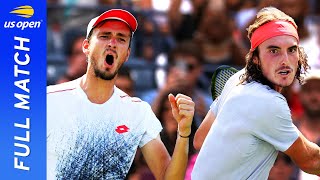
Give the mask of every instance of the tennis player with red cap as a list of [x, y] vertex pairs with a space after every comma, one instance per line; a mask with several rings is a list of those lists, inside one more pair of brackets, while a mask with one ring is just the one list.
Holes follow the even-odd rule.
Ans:
[[305, 138], [292, 122], [290, 111], [285, 97], [281, 94], [281, 90], [291, 84], [296, 78], [301, 84], [303, 80], [303, 75], [309, 68], [303, 48], [299, 47], [299, 38], [296, 25], [293, 19], [274, 7], [267, 7], [260, 10], [253, 24], [248, 27], [248, 36], [252, 46], [246, 57], [246, 67], [228, 80], [220, 96], [213, 103], [210, 110], [197, 131], [194, 140], [194, 146], [200, 150], [192, 174], [192, 180], [223, 179], [246, 179], [259, 180], [268, 179], [270, 170], [274, 163], [279, 151], [285, 152], [304, 172], [320, 175], [320, 147]]
[[172, 160], [160, 138], [159, 134], [162, 129], [161, 124], [152, 111], [151, 106], [137, 98], [131, 97], [115, 86], [115, 78], [119, 69], [129, 59], [130, 51], [130, 43], [138, 24], [136, 19], [130, 12], [120, 9], [112, 9], [89, 21], [87, 29], [87, 37], [83, 43], [83, 52], [87, 57], [88, 65], [86, 74], [78, 79], [65, 83], [47, 87], [47, 179], [125, 179], [136, 153], [137, 148], [140, 147], [143, 155], [149, 167], [157, 179], [184, 179], [188, 158], [188, 145], [194, 111], [194, 103], [191, 98], [182, 94], [175, 96], [169, 95], [173, 115], [178, 124], [178, 136]]

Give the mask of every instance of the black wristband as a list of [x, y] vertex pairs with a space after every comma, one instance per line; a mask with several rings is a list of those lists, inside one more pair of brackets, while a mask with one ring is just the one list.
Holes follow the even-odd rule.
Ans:
[[185, 138], [189, 138], [190, 137], [190, 133], [188, 136], [183, 136], [179, 134], [180, 137]]

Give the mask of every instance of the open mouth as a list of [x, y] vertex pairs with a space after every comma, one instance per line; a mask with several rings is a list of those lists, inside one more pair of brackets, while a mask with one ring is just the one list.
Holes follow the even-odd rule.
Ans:
[[109, 54], [110, 55], [107, 55], [105, 60], [108, 65], [112, 65], [114, 61], [114, 57], [113, 56]]
[[284, 75], [288, 75], [290, 72], [290, 70], [283, 70], [279, 72], [279, 74]]
[[278, 74], [285, 76], [291, 73], [292, 73], [292, 68], [288, 67], [288, 66], [284, 67], [283, 67], [279, 69], [278, 70]]

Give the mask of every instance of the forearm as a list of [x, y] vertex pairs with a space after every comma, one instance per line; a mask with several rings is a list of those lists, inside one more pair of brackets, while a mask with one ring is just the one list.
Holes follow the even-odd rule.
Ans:
[[305, 138], [301, 132], [299, 132], [299, 136], [295, 142], [283, 153], [287, 154], [291, 158], [300, 169], [310, 174], [313, 174], [320, 175], [320, 147], [316, 144], [312, 142]]
[[200, 150], [204, 141], [204, 140], [206, 137], [208, 130], [205, 130], [205, 132], [202, 130], [199, 131], [198, 129], [197, 132], [195, 134], [193, 142], [193, 145], [196, 150]]
[[191, 98], [183, 94], [179, 94], [175, 97], [170, 93], [168, 97], [172, 108], [172, 113], [178, 124], [178, 133], [176, 141], [175, 148], [173, 153], [172, 158], [166, 169], [165, 174], [165, 179], [172, 179], [183, 180], [185, 176], [188, 161], [189, 143], [189, 138], [191, 131], [191, 126], [193, 118], [194, 112], [194, 107], [195, 105]]
[[182, 0], [171, 0], [168, 12], [169, 21], [171, 26], [172, 26], [174, 30], [175, 29], [180, 26], [181, 21], [182, 17], [182, 14], [180, 12], [180, 8]]
[[169, 18], [175, 17], [175, 15], [181, 11], [179, 11], [182, 1], [183, 0], [171, 0], [170, 3], [170, 5], [168, 11]]
[[306, 167], [301, 170], [304, 170], [306, 172], [310, 174], [315, 174], [319, 176], [320, 176], [320, 149], [318, 145], [312, 142], [308, 142], [310, 143], [309, 146], [310, 153], [311, 155], [310, 162], [306, 163]]
[[196, 150], [200, 150], [205, 139], [215, 119], [215, 117], [212, 111], [210, 110], [209, 110], [205, 118], [202, 122], [200, 126], [197, 130], [194, 137], [193, 145]]
[[172, 180], [172, 179], [179, 180], [183, 180], [185, 176], [188, 161], [189, 143], [189, 138], [184, 138], [179, 136], [179, 133], [176, 142], [175, 148], [173, 153], [172, 158], [166, 170], [165, 177], [165, 179]]

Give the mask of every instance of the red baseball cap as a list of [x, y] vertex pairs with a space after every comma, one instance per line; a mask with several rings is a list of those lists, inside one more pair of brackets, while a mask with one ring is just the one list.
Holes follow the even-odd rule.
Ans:
[[87, 27], [87, 38], [89, 34], [96, 26], [96, 25], [105, 20], [119, 20], [127, 24], [133, 34], [136, 30], [138, 25], [136, 18], [129, 12], [125, 10], [121, 9], [113, 9], [106, 11], [100, 15], [92, 19], [89, 23]]

